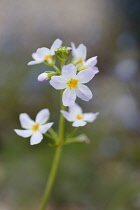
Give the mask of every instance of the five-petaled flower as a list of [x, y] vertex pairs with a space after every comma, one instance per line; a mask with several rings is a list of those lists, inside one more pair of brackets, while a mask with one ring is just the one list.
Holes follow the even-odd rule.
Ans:
[[34, 121], [30, 118], [28, 114], [24, 113], [21, 113], [19, 117], [19, 118], [21, 125], [22, 129], [23, 128], [27, 130], [14, 129], [15, 132], [20, 136], [25, 137], [23, 138], [29, 137], [31, 136], [30, 140], [30, 144], [32, 145], [40, 143], [43, 138], [43, 136], [42, 134], [46, 133], [51, 127], [53, 124], [53, 122], [47, 123], [46, 122], [49, 118], [49, 116], [50, 114], [48, 109], [42, 109], [37, 115], [35, 121]]
[[77, 70], [75, 66], [72, 64], [67, 64], [69, 65], [65, 65], [62, 69], [62, 75], [58, 76], [52, 76], [50, 82], [51, 85], [56, 89], [65, 89], [63, 93], [62, 101], [64, 106], [70, 106], [74, 105], [76, 99], [76, 95], [77, 96], [83, 100], [85, 101], [89, 101], [92, 97], [92, 93], [88, 87], [83, 84], [88, 82], [94, 77], [95, 73], [90, 69], [86, 69], [88, 70], [80, 71], [77, 75]]
[[69, 107], [69, 112], [61, 110], [61, 112], [66, 119], [71, 122], [73, 122], [72, 125], [73, 126], [75, 127], [84, 126], [88, 123], [86, 122], [92, 122], [96, 119], [98, 114], [100, 113], [96, 112], [98, 113], [83, 113], [81, 107], [77, 104], [75, 103], [73, 106]]
[[44, 47], [40, 48], [38, 48], [36, 52], [32, 54], [32, 56], [34, 60], [35, 61], [31, 61], [27, 64], [29, 65], [32, 65], [41, 63], [46, 62], [49, 64], [53, 64], [53, 57], [55, 54], [55, 50], [59, 48], [61, 46], [62, 42], [60, 39], [56, 39], [53, 43], [50, 49]]
[[87, 69], [92, 69], [96, 75], [99, 71], [98, 69], [95, 65], [97, 64], [97, 56], [91, 58], [87, 60], [86, 61], [87, 53], [87, 49], [85, 45], [81, 44], [76, 48], [74, 43], [71, 43], [72, 48], [73, 62], [76, 66], [78, 70], [79, 71]]

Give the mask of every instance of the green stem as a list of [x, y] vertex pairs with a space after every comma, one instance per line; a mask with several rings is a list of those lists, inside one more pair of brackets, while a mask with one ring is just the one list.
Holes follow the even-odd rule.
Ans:
[[45, 210], [45, 209], [47, 205], [48, 201], [53, 185], [55, 179], [58, 166], [59, 162], [62, 149], [62, 148], [60, 145], [56, 150], [56, 152], [54, 158], [52, 167], [50, 173], [46, 187], [46, 188], [43, 198], [40, 210]]
[[65, 61], [62, 61], [61, 64], [61, 70], [65, 64]]
[[55, 139], [50, 135], [46, 133], [44, 135], [49, 138], [53, 140]]
[[66, 138], [70, 138], [71, 137], [75, 134], [78, 129], [78, 127], [76, 127], [70, 132], [72, 133], [68, 134]]
[[[56, 171], [57, 173], [58, 166], [60, 159], [61, 154], [64, 142], [64, 126], [65, 120], [62, 114], [61, 113], [59, 124], [59, 131], [58, 146], [56, 150], [56, 151], [53, 162], [51, 170], [49, 176], [48, 180], [44, 194], [41, 205], [40, 210], [45, 210], [46, 207], [48, 203], [48, 200], [50, 196], [54, 182], [56, 175]], [[61, 110], [64, 110], [65, 108], [61, 102]], [[61, 100], [62, 102], [62, 97]], [[62, 95], [62, 92], [61, 93]]]
[[[63, 145], [64, 141], [64, 129], [65, 119], [62, 114], [60, 114], [59, 129], [59, 134], [58, 132], [59, 138], [58, 144], [61, 145], [59, 146]], [[65, 110], [65, 108], [62, 102], [61, 103], [61, 110]], [[61, 99], [62, 101], [62, 97], [63, 91], [61, 91]]]
[[56, 132], [51, 128], [47, 131], [56, 139], [58, 139], [58, 136]]
[[61, 72], [59, 68], [54, 64], [53, 67], [59, 75], [60, 73], [61, 75]]

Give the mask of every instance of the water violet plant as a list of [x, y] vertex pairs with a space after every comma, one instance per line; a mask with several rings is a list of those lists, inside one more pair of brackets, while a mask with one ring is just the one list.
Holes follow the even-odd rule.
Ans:
[[[52, 190], [56, 175], [63, 147], [66, 144], [77, 142], [83, 142], [90, 143], [86, 135], [82, 134], [75, 136], [78, 127], [85, 126], [88, 122], [92, 123], [97, 117], [98, 113], [84, 113], [81, 107], [75, 102], [77, 97], [85, 101], [88, 101], [92, 99], [93, 95], [90, 89], [86, 85], [99, 71], [96, 66], [97, 62], [97, 56], [90, 58], [86, 61], [87, 53], [87, 49], [85, 45], [81, 44], [76, 48], [73, 42], [70, 47], [62, 46], [62, 42], [60, 39], [56, 39], [52, 45], [50, 49], [45, 47], [39, 48], [36, 52], [31, 55], [34, 60], [29, 62], [28, 65], [33, 65], [43, 63], [52, 67], [52, 71], [46, 71], [42, 73], [38, 76], [38, 82], [49, 82], [51, 86], [60, 91], [60, 118], [58, 128], [56, 131], [52, 128], [54, 123], [55, 122], [48, 122], [50, 115], [50, 111], [46, 108], [41, 110], [36, 116], [35, 121], [30, 118], [28, 114], [22, 113], [18, 116], [21, 124], [22, 129], [15, 129], [14, 131], [20, 136], [26, 138], [30, 137], [30, 145], [34, 145], [40, 143], [45, 135], [50, 139], [51, 143], [48, 145], [56, 149], [53, 162], [52, 163], [52, 167], [50, 172], [45, 190], [40, 207], [40, 210], [45, 210]], [[73, 131], [66, 135], [65, 128], [65, 120], [70, 121], [73, 128]], [[65, 110], [68, 108], [68, 111]], [[70, 57], [72, 54], [72, 58]]]

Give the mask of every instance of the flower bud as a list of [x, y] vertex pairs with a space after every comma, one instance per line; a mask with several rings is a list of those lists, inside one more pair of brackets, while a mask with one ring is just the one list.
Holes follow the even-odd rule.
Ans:
[[67, 60], [71, 53], [72, 49], [73, 48], [67, 47], [62, 47], [58, 48], [55, 52], [56, 57], [57, 57], [60, 62], [65, 62]]
[[43, 73], [38, 76], [38, 82], [43, 82], [49, 79], [49, 77], [48, 73], [44, 73], [46, 72]]
[[77, 141], [81, 143], [84, 142], [88, 144], [90, 143], [90, 141], [88, 137], [84, 134], [81, 134], [81, 135], [77, 137]]
[[72, 49], [71, 47], [67, 47], [66, 51], [68, 52], [66, 53], [71, 53]]

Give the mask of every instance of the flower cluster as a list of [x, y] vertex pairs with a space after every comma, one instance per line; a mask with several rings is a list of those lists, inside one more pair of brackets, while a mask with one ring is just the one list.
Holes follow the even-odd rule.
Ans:
[[[75, 103], [77, 97], [85, 101], [89, 101], [93, 96], [91, 91], [85, 84], [92, 80], [95, 75], [99, 72], [98, 68], [96, 67], [97, 61], [97, 56], [87, 59], [86, 60], [87, 54], [87, 49], [85, 45], [81, 44], [76, 48], [74, 43], [71, 43], [71, 47], [62, 47], [62, 42], [60, 39], [56, 39], [52, 45], [50, 49], [46, 47], [38, 48], [36, 52], [32, 54], [34, 60], [29, 62], [28, 65], [33, 65], [43, 63], [46, 65], [52, 66], [53, 70], [51, 71], [46, 71], [42, 73], [38, 76], [38, 82], [43, 82], [47, 80], [51, 80], [49, 82], [52, 87], [58, 90], [63, 90], [62, 98], [62, 102], [65, 107], [68, 107], [68, 111], [61, 110], [60, 112], [67, 121], [72, 122], [72, 126], [76, 127], [83, 126], [87, 124], [87, 122], [92, 122], [97, 118], [98, 113], [83, 113], [81, 107]], [[19, 135], [25, 138], [31, 136], [30, 143], [31, 145], [40, 143], [43, 138], [43, 134], [50, 130], [53, 123], [46, 123], [49, 118], [49, 109], [42, 109], [37, 115], [35, 121], [31, 120], [27, 114], [23, 113], [19, 117], [22, 128], [27, 130], [23, 130], [15, 129], [15, 132]], [[55, 138], [58, 135], [54, 131], [52, 132], [56, 134], [54, 138], [51, 131], [48, 135], [56, 142]], [[56, 59], [60, 64], [61, 68], [56, 66]], [[72, 54], [72, 58], [70, 61], [70, 54]]]

